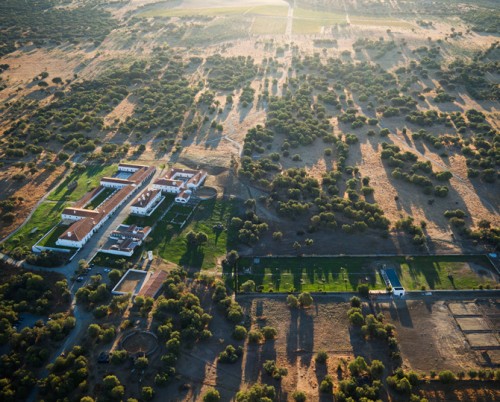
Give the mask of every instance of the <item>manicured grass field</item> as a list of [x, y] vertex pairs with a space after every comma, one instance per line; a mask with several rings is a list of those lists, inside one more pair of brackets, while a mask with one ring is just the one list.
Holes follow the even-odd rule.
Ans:
[[162, 202], [153, 213], [149, 217], [145, 217], [130, 215], [125, 219], [124, 224], [131, 225], [129, 224], [134, 224], [142, 227], [147, 226], [153, 226], [170, 206], [174, 201], [175, 195], [171, 194], [162, 194], [166, 198]]
[[414, 257], [409, 260], [405, 260], [395, 267], [405, 288], [410, 289], [417, 290], [424, 286], [428, 289], [444, 290], [451, 289], [472, 289], [477, 288], [482, 285], [484, 287], [488, 286], [495, 288], [498, 284], [493, 268], [485, 256], [435, 256], [433, 257]]
[[[230, 201], [222, 200], [209, 200], [200, 204], [188, 223], [179, 234], [179, 228], [164, 221], [159, 223], [151, 235], [153, 240], [147, 247], [154, 250], [154, 253], [167, 260], [175, 263], [192, 267], [205, 269], [217, 267], [217, 258], [225, 255], [227, 245], [227, 233], [224, 231], [220, 232], [214, 231], [214, 226], [221, 223], [227, 227], [227, 223], [231, 216], [232, 210]], [[197, 232], [204, 232], [208, 237], [208, 242], [204, 245], [200, 247], [188, 246], [185, 236], [191, 230]]]
[[38, 244], [39, 246], [52, 247], [67, 249], [72, 250], [76, 250], [76, 248], [66, 247], [57, 245], [56, 242], [61, 235], [67, 230], [69, 226], [67, 225], [58, 225], [41, 241]]
[[[86, 170], [81, 172], [77, 171], [73, 171], [48, 197], [47, 200], [58, 201], [62, 200], [65, 201], [76, 201], [83, 197], [87, 192], [98, 186], [102, 177], [111, 176], [117, 172], [117, 164], [113, 165], [92, 165], [86, 168]], [[77, 181], [77, 186], [72, 189], [68, 189], [68, 185], [73, 181]]]
[[256, 17], [252, 25], [251, 30], [252, 34], [284, 34], [286, 29], [287, 19], [283, 17], [272, 17], [263, 16], [259, 17]]
[[252, 258], [242, 258], [239, 262], [239, 270], [238, 281], [239, 286], [247, 280], [252, 279], [263, 292], [314, 291], [356, 291], [359, 284], [367, 283], [371, 289], [386, 289], [378, 270], [384, 266], [395, 269], [405, 289], [410, 290], [421, 290], [423, 285], [427, 289], [474, 289], [480, 286], [493, 288], [497, 286], [497, 279], [487, 258], [483, 256], [461, 256], [457, 257], [435, 256], [433, 257], [413, 257], [409, 258], [401, 257], [386, 258], [346, 257], [337, 258], [319, 257], [301, 257], [261, 258], [257, 265]]
[[[61, 214], [63, 209], [69, 205], [69, 201], [76, 201], [83, 197], [87, 192], [99, 185], [101, 177], [108, 176], [112, 176], [117, 170], [117, 165], [92, 165], [82, 172], [73, 171], [47, 198], [47, 200], [40, 204], [24, 227], [4, 244], [7, 250], [11, 250], [19, 245], [30, 248], [45, 234], [61, 220]], [[73, 181], [77, 181], [77, 186], [70, 190], [68, 186]], [[50, 238], [54, 235], [51, 234]]]
[[6, 250], [11, 250], [18, 246], [25, 246], [31, 249], [32, 246], [59, 221], [61, 220], [61, 213], [68, 203], [62, 202], [57, 203], [53, 202], [45, 201], [37, 208], [30, 219], [24, 227], [5, 243]]
[[270, 5], [268, 6], [229, 7], [197, 8], [173, 8], [167, 9], [157, 8], [145, 11], [138, 14], [138, 17], [146, 18], [155, 17], [179, 17], [202, 16], [240, 15], [254, 15], [277, 16], [282, 16], [286, 17], [289, 7], [276, 5]]
[[98, 207], [103, 201], [116, 191], [117, 190], [109, 188], [105, 188], [84, 208], [89, 209], [94, 209]]

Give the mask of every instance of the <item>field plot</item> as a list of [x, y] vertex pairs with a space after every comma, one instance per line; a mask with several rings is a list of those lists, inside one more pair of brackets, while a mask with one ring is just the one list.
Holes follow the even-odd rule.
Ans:
[[239, 263], [239, 270], [238, 281], [239, 286], [247, 280], [251, 279], [255, 282], [258, 290], [265, 292], [272, 291], [278, 292], [301, 291], [355, 291], [360, 284], [368, 284], [371, 289], [384, 289], [385, 285], [379, 273], [379, 269], [383, 267], [395, 269], [402, 284], [407, 290], [434, 289], [472, 289], [481, 286], [496, 288], [498, 281], [497, 275], [493, 272], [487, 258], [480, 256], [476, 257], [472, 256], [449, 257], [438, 256], [434, 257], [415, 257], [405, 258], [401, 257], [387, 258], [347, 257], [314, 257], [244, 258]]
[[6, 250], [11, 250], [18, 246], [22, 246], [30, 248], [60, 220], [62, 211], [67, 205], [67, 203], [61, 202], [58, 203], [46, 201], [41, 204], [35, 211], [27, 223], [11, 238], [5, 243]]
[[[233, 213], [233, 207], [231, 202], [224, 200], [213, 200], [201, 202], [187, 224], [180, 233], [178, 226], [170, 223], [170, 219], [176, 216], [184, 216], [191, 207], [175, 205], [172, 208], [158, 224], [151, 235], [152, 240], [148, 248], [154, 250], [156, 255], [174, 263], [194, 268], [216, 268], [217, 260], [227, 252], [227, 232], [214, 230], [214, 227], [220, 223], [227, 227], [228, 222]], [[188, 245], [184, 235], [190, 231], [206, 233], [208, 241], [201, 246]]]
[[350, 25], [370, 26], [393, 27], [409, 29], [415, 27], [410, 23], [406, 21], [402, 20], [386, 18], [380, 18], [361, 15], [358, 16], [354, 15], [349, 15]]
[[346, 20], [345, 15], [330, 12], [300, 8], [296, 8], [294, 11], [294, 17], [292, 25], [292, 33], [297, 34], [309, 34], [321, 32], [321, 27], [328, 27], [337, 24], [345, 24]]
[[[436, 300], [430, 297], [426, 300], [398, 300], [376, 303], [376, 308], [384, 313], [387, 319], [396, 326], [403, 359], [405, 366], [414, 370], [428, 372], [433, 369], [437, 371], [447, 369], [457, 371], [490, 364], [499, 364], [498, 355], [494, 353], [500, 346], [497, 335], [489, 326], [490, 317], [497, 321], [498, 302], [494, 300], [489, 301], [485, 300], [458, 302], [448, 302]], [[455, 311], [464, 312], [463, 307], [474, 312], [474, 319], [468, 318], [457, 318]], [[416, 349], [415, 345], [426, 345]]]
[[274, 5], [248, 6], [218, 7], [217, 6], [204, 8], [192, 7], [166, 8], [157, 8], [142, 12], [138, 16], [143, 18], [158, 17], [171, 17], [214, 16], [248, 15], [281, 16], [286, 18], [288, 7], [286, 6]]
[[[82, 172], [74, 170], [48, 197], [47, 199], [53, 201], [58, 201], [62, 200], [69, 201], [76, 201], [83, 197], [90, 190], [98, 186], [101, 178], [107, 176], [113, 176], [117, 170], [117, 165], [90, 165]], [[71, 183], [76, 183], [76, 185], [71, 185]]]
[[275, 17], [259, 16], [261, 17], [256, 17], [252, 25], [251, 30], [252, 34], [284, 34], [286, 29], [287, 22], [286, 18], [280, 17]]
[[118, 283], [112, 291], [121, 294], [125, 294], [129, 293], [134, 294], [138, 293], [143, 284], [147, 277], [148, 273], [145, 271], [141, 271], [129, 270]]
[[71, 250], [75, 248], [66, 247], [57, 245], [56, 242], [61, 235], [67, 230], [69, 226], [67, 225], [60, 224], [50, 231], [51, 232], [38, 243], [38, 246], [49, 247], [59, 248]]

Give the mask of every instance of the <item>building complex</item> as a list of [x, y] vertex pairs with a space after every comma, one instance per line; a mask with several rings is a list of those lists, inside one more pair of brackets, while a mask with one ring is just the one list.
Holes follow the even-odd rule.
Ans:
[[[155, 172], [157, 168], [145, 165], [125, 164], [118, 164], [118, 173], [113, 177], [103, 177], [100, 182], [100, 186], [92, 192], [92, 197], [84, 197], [82, 201], [71, 207], [64, 209], [62, 213], [62, 220], [70, 224], [68, 228], [56, 241], [57, 245], [61, 246], [81, 248], [92, 236], [126, 200], [142, 187], [145, 181], [151, 178]], [[98, 206], [94, 209], [84, 208], [106, 188], [110, 188], [116, 190]]]

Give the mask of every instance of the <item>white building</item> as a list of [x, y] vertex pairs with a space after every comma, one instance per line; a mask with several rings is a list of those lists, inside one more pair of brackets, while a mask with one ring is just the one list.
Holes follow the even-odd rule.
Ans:
[[152, 188], [159, 190], [165, 193], [179, 194], [175, 199], [176, 202], [181, 203], [187, 203], [191, 197], [192, 193], [202, 186], [207, 176], [207, 172], [200, 170], [180, 169], [174, 168], [169, 170], [165, 176], [157, 180], [153, 183]]
[[72, 222], [68, 229], [58, 238], [55, 245], [71, 247], [81, 248], [91, 237], [128, 198], [149, 178], [154, 174], [156, 168], [148, 166], [138, 165], [120, 164], [118, 170], [133, 172], [131, 176], [127, 179], [111, 178], [105, 178], [101, 179], [101, 186], [119, 189], [115, 193], [102, 203], [96, 210], [92, 210], [83, 208], [64, 208], [62, 215], [62, 220]]
[[139, 195], [135, 203], [131, 207], [131, 213], [134, 214], [144, 216], [149, 216], [155, 209], [164, 198], [160, 190], [156, 189], [146, 189]]

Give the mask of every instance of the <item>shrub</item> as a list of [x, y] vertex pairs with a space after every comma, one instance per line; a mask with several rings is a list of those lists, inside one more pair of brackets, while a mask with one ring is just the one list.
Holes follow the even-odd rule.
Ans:
[[221, 363], [228, 364], [232, 364], [236, 362], [243, 353], [243, 348], [240, 346], [237, 348], [231, 345], [228, 345], [224, 351], [220, 353], [218, 357], [218, 361]]
[[203, 396], [203, 402], [218, 402], [221, 400], [220, 393], [214, 388], [209, 388], [205, 393]]
[[297, 308], [299, 305], [299, 303], [298, 298], [291, 294], [289, 296], [288, 294], [286, 301], [289, 307], [293, 308]]
[[445, 371], [441, 371], [438, 376], [440, 381], [444, 384], [449, 384], [455, 381], [456, 379], [454, 373], [449, 370], [443, 370]]
[[284, 376], [285, 376], [289, 373], [288, 372], [286, 368], [279, 367], [277, 366], [275, 361], [273, 360], [268, 360], [264, 363], [263, 367], [265, 372], [269, 375], [273, 377], [274, 379], [279, 380]]
[[364, 284], [362, 284], [358, 286], [358, 292], [361, 296], [366, 297], [370, 296], [369, 295], [369, 289], [368, 285]]
[[326, 352], [324, 351], [320, 351], [316, 354], [315, 361], [318, 363], [322, 364], [326, 364], [327, 360], [328, 360], [328, 356]]
[[245, 327], [238, 325], [236, 326], [235, 327], [233, 333], [233, 338], [240, 341], [245, 339], [247, 335], [247, 331]]
[[294, 394], [293, 392], [292, 396], [295, 402], [305, 402], [307, 398], [306, 399], [306, 394], [302, 391], [296, 390], [298, 391], [294, 391]]
[[254, 292], [255, 290], [255, 282], [252, 280], [248, 280], [241, 285], [241, 290], [244, 292]]
[[272, 340], [276, 338], [277, 334], [277, 330], [273, 327], [269, 326], [264, 326], [261, 331], [266, 341], [267, 340]]
[[248, 341], [251, 343], [260, 343], [263, 338], [263, 335], [261, 331], [259, 330], [252, 330], [248, 332]]
[[304, 307], [308, 307], [312, 305], [313, 303], [313, 299], [309, 292], [304, 292], [299, 295], [298, 300], [301, 306]]
[[385, 368], [382, 362], [378, 360], [373, 360], [371, 365], [370, 368], [370, 374], [373, 380], [374, 379], [380, 379], [382, 376]]
[[361, 307], [361, 302], [360, 298], [354, 296], [350, 299], [351, 307], [355, 307], [357, 308]]
[[326, 375], [322, 381], [320, 385], [320, 391], [323, 393], [332, 393], [333, 389], [333, 380], [331, 376], [330, 375]]
[[261, 384], [254, 384], [252, 387], [245, 391], [239, 391], [236, 395], [236, 402], [247, 402], [260, 401], [264, 402], [273, 401], [276, 395], [275, 387]]

